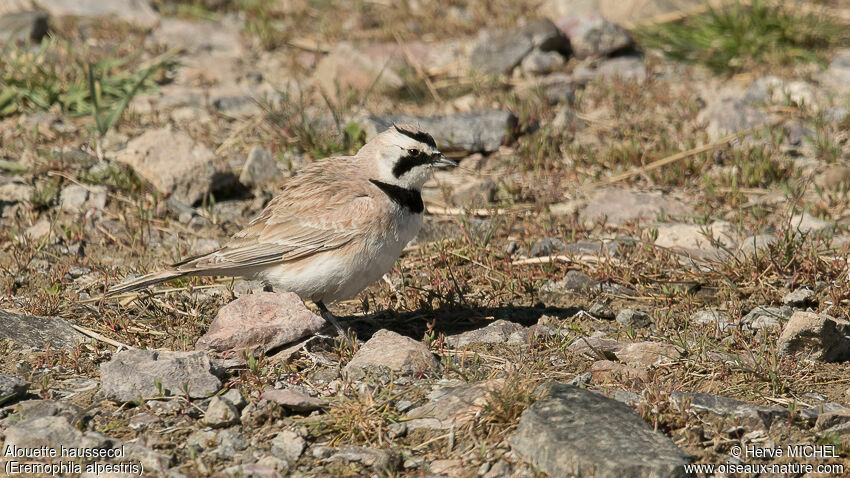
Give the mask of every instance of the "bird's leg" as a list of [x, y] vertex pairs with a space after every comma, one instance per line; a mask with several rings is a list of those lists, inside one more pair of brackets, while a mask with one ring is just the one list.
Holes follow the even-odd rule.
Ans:
[[333, 325], [336, 329], [338, 333], [339, 337], [347, 340], [348, 338], [347, 334], [341, 326], [336, 318], [327, 308], [322, 301], [317, 301], [316, 304], [320, 311], [322, 318]]

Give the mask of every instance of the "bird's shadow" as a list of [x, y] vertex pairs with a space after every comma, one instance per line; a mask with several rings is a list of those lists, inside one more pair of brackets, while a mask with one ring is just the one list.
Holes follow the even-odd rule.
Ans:
[[366, 315], [340, 316], [341, 325], [356, 332], [358, 339], [365, 341], [378, 331], [384, 329], [421, 340], [425, 333], [430, 331], [448, 336], [482, 328], [497, 320], [504, 320], [526, 326], [535, 325], [542, 316], [547, 315], [559, 319], [572, 317], [583, 309], [576, 307], [556, 307], [538, 306], [515, 306], [447, 308], [399, 313], [391, 310], [385, 310]]

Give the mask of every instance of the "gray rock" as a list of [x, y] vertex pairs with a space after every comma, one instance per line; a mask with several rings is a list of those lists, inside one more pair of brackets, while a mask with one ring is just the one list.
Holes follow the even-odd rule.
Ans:
[[532, 245], [530, 254], [535, 257], [548, 256], [567, 251], [566, 250], [566, 245], [561, 239], [554, 237], [547, 237], [537, 241]]
[[65, 416], [46, 416], [23, 420], [9, 427], [5, 432], [5, 447], [11, 446], [21, 448], [40, 448], [45, 447], [55, 449], [58, 457], [60, 447], [74, 448], [105, 449], [115, 448], [115, 441], [98, 433], [92, 432], [83, 433], [71, 424]]
[[354, 378], [364, 375], [368, 371], [380, 373], [392, 372], [404, 374], [431, 374], [437, 372], [440, 367], [440, 363], [423, 343], [388, 330], [382, 329], [375, 333], [360, 349], [345, 367], [344, 371]]
[[247, 402], [242, 393], [238, 388], [231, 388], [219, 397], [236, 407], [239, 410], [243, 409], [248, 402]]
[[650, 317], [645, 312], [632, 309], [622, 309], [617, 314], [615, 319], [620, 325], [638, 328], [648, 327], [651, 323]]
[[292, 430], [285, 430], [276, 434], [271, 441], [271, 453], [277, 457], [288, 462], [295, 462], [302, 454], [306, 446], [305, 440], [296, 432]]
[[209, 426], [215, 428], [224, 428], [239, 423], [240, 416], [238, 411], [234, 405], [217, 396], [212, 398], [204, 415], [204, 423]]
[[47, 35], [49, 28], [49, 14], [42, 11], [21, 11], [0, 15], [0, 45], [9, 41], [13, 43], [22, 42], [30, 42], [37, 45]]
[[603, 60], [598, 63], [595, 68], [589, 68], [585, 66], [579, 66], [574, 70], [572, 75], [574, 82], [581, 84], [587, 83], [596, 79], [611, 80], [617, 78], [624, 80], [641, 82], [645, 80], [647, 76], [646, 68], [642, 58], [637, 55], [625, 55]]
[[811, 312], [797, 311], [790, 317], [778, 340], [778, 352], [785, 356], [794, 356], [800, 353], [813, 360], [827, 362], [841, 362], [850, 360], [850, 322]]
[[565, 54], [569, 52], [569, 41], [562, 31], [547, 19], [542, 19], [507, 32], [486, 32], [480, 36], [479, 40], [470, 57], [470, 63], [476, 69], [487, 74], [501, 74], [508, 73], [521, 62], [534, 49], [541, 51], [557, 51]]
[[566, 289], [572, 291], [586, 291], [597, 287], [599, 283], [580, 271], [574, 270], [569, 270], [560, 284]]
[[557, 26], [563, 31], [569, 39], [573, 54], [580, 59], [591, 57], [603, 57], [632, 46], [632, 40], [627, 31], [619, 26], [604, 19], [599, 13], [579, 13], [562, 17], [556, 21]]
[[262, 281], [254, 280], [237, 279], [232, 286], [232, 293], [238, 298], [250, 294], [261, 292], [265, 290], [265, 285]]
[[585, 222], [594, 222], [606, 217], [606, 224], [618, 225], [631, 221], [658, 220], [659, 215], [663, 214], [676, 216], [693, 215], [694, 211], [691, 207], [678, 200], [658, 193], [640, 192], [614, 188], [605, 188], [598, 191], [588, 199], [588, 204], [580, 211], [580, 218]]
[[757, 253], [761, 253], [769, 248], [769, 246], [776, 243], [777, 239], [773, 234], [762, 234], [748, 237], [742, 240], [738, 248], [738, 253], [745, 257], [751, 257]]
[[107, 17], [113, 16], [119, 19], [140, 27], [149, 28], [157, 24], [159, 20], [159, 16], [147, 0], [111, 0], [106, 2], [101, 0], [37, 0], [38, 5], [52, 16]]
[[177, 352], [134, 349], [115, 354], [110, 361], [100, 365], [103, 394], [107, 397], [122, 402], [132, 401], [140, 397], [147, 398], [159, 393], [156, 383], [161, 383], [162, 392], [166, 395], [185, 395], [184, 385], [188, 387], [188, 395], [193, 398], [204, 398], [220, 389], [221, 383], [217, 377], [211, 373], [211, 362], [204, 352]]
[[14, 400], [27, 394], [30, 384], [31, 383], [27, 381], [15, 376], [4, 374], [0, 374], [0, 405], [8, 401]]
[[279, 478], [283, 476], [274, 465], [259, 462], [255, 463], [247, 463], [230, 466], [222, 470], [220, 474], [213, 475], [216, 477], [230, 477], [253, 478]]
[[821, 74], [819, 79], [822, 84], [838, 94], [845, 94], [850, 92], [850, 49], [845, 48], [838, 50], [826, 70]]
[[496, 183], [490, 179], [486, 178], [472, 178], [452, 188], [450, 199], [451, 204], [462, 206], [485, 206], [489, 203], [493, 202], [498, 189]]
[[782, 407], [775, 406], [773, 407], [757, 405], [729, 398], [716, 396], [703, 393], [685, 393], [676, 391], [669, 396], [672, 404], [681, 409], [686, 408], [693, 410], [705, 412], [724, 418], [732, 418], [747, 428], [752, 429], [768, 430], [773, 422], [778, 419], [786, 419], [790, 416], [788, 410]]
[[23, 315], [0, 309], [0, 339], [8, 339], [21, 346], [40, 350], [48, 346], [52, 349], [72, 349], [80, 343], [87, 341], [86, 337], [73, 329], [69, 323], [63, 319]]
[[782, 299], [782, 303], [788, 306], [795, 307], [803, 307], [812, 304], [816, 301], [816, 295], [814, 291], [807, 287], [801, 287], [786, 295]]
[[61, 416], [65, 418], [70, 422], [78, 419], [83, 411], [80, 407], [69, 403], [55, 400], [25, 400], [15, 404], [13, 412], [3, 420], [2, 424], [6, 426], [25, 420], [43, 417], [48, 417]]
[[293, 411], [302, 413], [320, 409], [324, 406], [324, 402], [319, 399], [294, 390], [286, 389], [267, 389], [262, 393], [262, 398], [275, 403]]
[[553, 51], [542, 51], [534, 49], [522, 61], [520, 67], [523, 72], [534, 75], [545, 74], [561, 69], [567, 63], [564, 55], [559, 52]]
[[327, 462], [339, 460], [349, 462], [354, 462], [381, 471], [391, 472], [398, 468], [401, 463], [401, 457], [396, 451], [371, 448], [360, 446], [346, 445], [340, 447], [334, 451], [332, 455], [325, 459]]
[[706, 129], [712, 142], [727, 135], [763, 125], [769, 122], [769, 116], [756, 109], [743, 99], [733, 98], [725, 98], [717, 100], [711, 100], [706, 107], [697, 117], [697, 121], [708, 125]]
[[433, 136], [440, 150], [444, 152], [451, 151], [461, 151], [469, 153], [482, 152], [486, 153], [495, 151], [504, 143], [510, 139], [518, 120], [512, 113], [496, 110], [484, 110], [441, 116], [431, 116], [427, 117], [406, 115], [390, 115], [370, 116], [364, 119], [361, 124], [369, 139], [391, 127], [393, 123], [410, 123], [416, 125]]
[[652, 430], [633, 409], [617, 401], [571, 385], [556, 384], [551, 386], [546, 396], [535, 402], [522, 414], [516, 431], [509, 439], [514, 451], [551, 476], [640, 477], [669, 477], [686, 476], [684, 466], [690, 461], [690, 457], [665, 436]]
[[616, 316], [614, 312], [605, 304], [600, 302], [596, 302], [588, 309], [588, 313], [594, 317], [604, 320], [614, 320]]
[[140, 136], [129, 141], [126, 148], [116, 155], [116, 161], [129, 165], [143, 179], [151, 184], [159, 192], [170, 195], [174, 198], [186, 204], [193, 204], [212, 191], [216, 172], [216, 157], [205, 145], [196, 142], [185, 133], [165, 128], [146, 131]]
[[833, 227], [829, 222], [816, 218], [807, 212], [791, 216], [790, 225], [796, 231], [803, 234], [819, 235], [823, 234], [828, 235], [833, 232]]
[[[832, 414], [837, 412], [845, 416], [850, 417], [849, 413], [850, 409], [840, 404], [833, 402], [827, 402], [812, 407], [806, 408], [800, 411], [800, 417], [807, 422], [810, 426], [814, 425], [819, 421], [821, 421], [821, 425], [827, 425], [826, 428], [830, 428], [836, 425], [835, 418], [837, 416]], [[823, 415], [823, 419], [819, 418]]]
[[[244, 54], [244, 49], [241, 44], [239, 24], [227, 20], [218, 22], [196, 21], [172, 17], [163, 19], [158, 28], [154, 30], [149, 38], [153, 43], [162, 44], [172, 49], [179, 49], [193, 57], [198, 56], [212, 57], [220, 61], [221, 58], [234, 57]], [[198, 105], [203, 104], [203, 99], [199, 99]], [[202, 97], [204, 92], [200, 92]]]
[[701, 225], [678, 223], [656, 225], [657, 235], [655, 245], [683, 252], [700, 257], [725, 258], [733, 251], [737, 249], [737, 234], [731, 223], [724, 221], [716, 221], [708, 225]]
[[524, 327], [515, 323], [500, 319], [493, 322], [485, 327], [478, 329], [447, 337], [446, 340], [448, 344], [455, 348], [463, 348], [470, 344], [480, 343], [483, 344], [499, 344], [507, 342], [511, 335], [523, 329]]
[[731, 323], [731, 319], [728, 313], [715, 309], [706, 309], [695, 312], [690, 318], [691, 323], [706, 325], [715, 325], [718, 330], [724, 331], [728, 328], [735, 326]]
[[222, 352], [233, 350], [238, 352], [247, 350], [266, 352], [318, 332], [326, 325], [325, 320], [308, 309], [295, 293], [256, 292], [249, 295], [244, 295], [220, 309], [208, 330], [196, 343], [196, 349], [208, 351]]
[[378, 92], [387, 92], [396, 91], [404, 86], [404, 81], [397, 73], [387, 66], [388, 58], [384, 55], [373, 55], [358, 49], [347, 42], [339, 42], [331, 52], [320, 60], [315, 69], [312, 78], [313, 82], [328, 95], [335, 96], [350, 89], [365, 92], [371, 89]]
[[407, 417], [413, 420], [406, 422], [410, 429], [424, 428], [429, 429], [445, 429], [467, 423], [478, 415], [490, 402], [492, 394], [505, 386], [504, 379], [495, 379], [480, 382], [468, 383], [463, 383], [448, 381], [439, 383], [428, 395], [428, 402], [407, 412]]
[[764, 332], [764, 334], [756, 336], [759, 340], [767, 334], [781, 329], [781, 324], [793, 314], [793, 309], [787, 305], [780, 308], [775, 307], [757, 306], [750, 311], [747, 315], [742, 318], [741, 323], [743, 329], [752, 333]]
[[530, 91], [536, 94], [537, 92], [542, 91], [544, 97], [550, 105], [561, 104], [571, 104], [575, 98], [576, 83], [574, 77], [566, 73], [552, 73], [541, 78], [528, 87], [526, 91]]
[[244, 185], [249, 187], [262, 186], [273, 183], [281, 179], [283, 175], [278, 163], [268, 151], [261, 147], [255, 146], [251, 150], [239, 176], [239, 182]]
[[60, 194], [60, 206], [63, 211], [68, 212], [75, 213], [80, 211], [88, 197], [88, 192], [85, 187], [77, 184], [71, 184], [63, 189]]

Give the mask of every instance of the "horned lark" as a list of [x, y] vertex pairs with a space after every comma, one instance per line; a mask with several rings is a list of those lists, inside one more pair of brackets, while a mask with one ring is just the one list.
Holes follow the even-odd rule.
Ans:
[[261, 280], [275, 290], [293, 292], [317, 305], [326, 321], [331, 322], [342, 335], [342, 329], [324, 303], [351, 298], [389, 271], [407, 243], [416, 236], [423, 222], [424, 206], [420, 190], [435, 169], [458, 165], [440, 153], [432, 136], [411, 125], [394, 125], [365, 145], [353, 156], [331, 157], [311, 164], [285, 183], [280, 194], [271, 201], [261, 213], [219, 250], [174, 264], [165, 270], [145, 275], [119, 285], [107, 292], [107, 297], [184, 276], [243, 276]]

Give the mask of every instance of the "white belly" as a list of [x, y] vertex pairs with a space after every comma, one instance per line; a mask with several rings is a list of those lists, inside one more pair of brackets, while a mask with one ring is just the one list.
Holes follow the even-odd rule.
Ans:
[[287, 291], [296, 293], [303, 299], [315, 301], [332, 302], [351, 298], [380, 278], [391, 269], [407, 243], [415, 237], [422, 225], [422, 214], [416, 214], [395, 222], [399, 227], [355, 240], [354, 246], [317, 254], [305, 261], [297, 263], [285, 263], [271, 266], [258, 273], [257, 277], [265, 281], [277, 291]]

